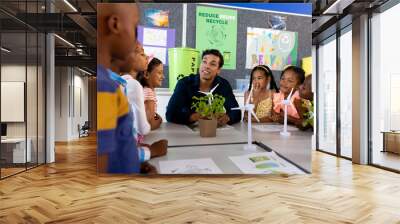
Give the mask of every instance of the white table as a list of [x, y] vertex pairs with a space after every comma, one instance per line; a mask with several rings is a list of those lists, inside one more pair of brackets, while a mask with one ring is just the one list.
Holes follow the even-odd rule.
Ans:
[[155, 141], [162, 139], [168, 139], [168, 147], [183, 146], [206, 145], [215, 144], [238, 143], [242, 143], [247, 142], [247, 136], [241, 132], [232, 127], [228, 130], [217, 130], [217, 137], [213, 137], [205, 138], [200, 137], [199, 132], [192, 131], [188, 126], [171, 123], [163, 123], [159, 129], [152, 131], [149, 135], [145, 136], [144, 141], [149, 144]]
[[[2, 147], [13, 147], [12, 150], [12, 163], [21, 163], [30, 162], [31, 160], [31, 145], [32, 143], [30, 138], [28, 138], [25, 142], [25, 138], [8, 138], [4, 139], [1, 139], [2, 151], [3, 152], [10, 149], [5, 149]], [[27, 145], [27, 147], [24, 146]]]
[[196, 146], [174, 147], [168, 148], [168, 152], [166, 156], [155, 158], [150, 160], [150, 163], [156, 167], [160, 172], [159, 161], [175, 160], [192, 159], [207, 158], [211, 158], [224, 174], [242, 174], [241, 170], [229, 159], [229, 156], [235, 156], [248, 155], [246, 154], [265, 152], [265, 150], [260, 147], [257, 147], [256, 151], [243, 151], [243, 144], [227, 144], [223, 145], [218, 145]]
[[[311, 173], [311, 166], [312, 136], [313, 132], [305, 131], [298, 131], [300, 130], [289, 132], [292, 134], [289, 137], [281, 136], [279, 132], [264, 132], [258, 131], [253, 128], [253, 140], [261, 143], [265, 145], [277, 153], [281, 156], [291, 161], [299, 166], [305, 170]], [[235, 129], [236, 128], [247, 135], [247, 123], [240, 123], [235, 125]]]
[[[190, 158], [205, 158], [203, 155], [210, 157], [216, 156], [217, 161], [222, 162], [219, 166], [226, 167], [227, 173], [231, 173], [236, 170], [230, 167], [225, 159], [221, 159], [221, 155], [227, 158], [231, 151], [234, 155], [243, 145], [238, 145], [238, 143], [247, 143], [247, 123], [240, 123], [233, 125], [234, 129], [217, 131], [217, 137], [211, 138], [204, 138], [200, 137], [198, 132], [194, 132], [184, 125], [180, 125], [169, 123], [163, 123], [160, 129], [152, 132], [145, 138], [145, 142], [150, 144], [155, 141], [161, 139], [168, 139], [169, 143], [167, 156], [153, 159], [150, 162], [157, 166], [157, 161], [166, 160], [172, 160], [183, 159], [190, 155]], [[263, 132], [253, 129], [253, 140], [263, 144], [284, 158], [306, 171], [311, 173], [311, 140], [312, 132], [293, 131], [291, 136], [287, 137], [282, 136], [277, 132]], [[193, 149], [200, 149], [201, 152], [193, 151]], [[224, 151], [226, 153], [219, 153]], [[205, 154], [203, 152], [209, 152]]]

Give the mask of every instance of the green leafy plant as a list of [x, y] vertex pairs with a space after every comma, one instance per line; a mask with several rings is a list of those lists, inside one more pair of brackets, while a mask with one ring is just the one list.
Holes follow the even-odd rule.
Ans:
[[220, 95], [217, 94], [213, 95], [207, 95], [200, 97], [193, 96], [194, 101], [192, 104], [191, 108], [196, 110], [195, 111], [200, 114], [201, 119], [208, 119], [210, 120], [214, 118], [217, 118], [226, 112], [224, 107], [225, 99], [225, 98]]
[[302, 105], [305, 108], [307, 108], [306, 113], [305, 111], [304, 116], [305, 120], [303, 122], [303, 127], [309, 126], [313, 127], [314, 123], [314, 102], [312, 101], [307, 101], [309, 100], [305, 101], [304, 101]]

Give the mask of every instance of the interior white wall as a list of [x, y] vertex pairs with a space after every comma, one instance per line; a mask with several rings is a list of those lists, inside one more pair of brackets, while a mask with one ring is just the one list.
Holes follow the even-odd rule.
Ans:
[[69, 71], [68, 67], [56, 67], [55, 70], [56, 75], [55, 78], [55, 123], [55, 141], [68, 141], [69, 137], [68, 134], [69, 124], [68, 126], [69, 110], [69, 101], [68, 103], [69, 97]]
[[[81, 127], [83, 125], [85, 121], [88, 121], [88, 80], [87, 76], [82, 76], [83, 73], [82, 73], [78, 70], [74, 68], [74, 80], [73, 84], [74, 86], [74, 90], [72, 94], [74, 94], [74, 96], [70, 96], [74, 99], [75, 108], [74, 106], [75, 113], [72, 113], [73, 117], [72, 121], [71, 119], [72, 124], [72, 128], [71, 132], [72, 138], [77, 138], [79, 137], [78, 128], [78, 123]], [[80, 112], [76, 106], [79, 102], [76, 102], [78, 94], [77, 90], [80, 89], [80, 105], [82, 111]]]
[[[9, 64], [7, 65], [2, 65], [1, 68], [1, 81], [11, 81], [26, 82], [25, 78], [26, 74], [26, 68], [28, 72], [28, 74], [32, 72], [32, 70], [37, 68], [30, 66], [25, 67], [25, 63], [24, 65], [16, 64]], [[10, 137], [25, 137], [25, 122], [7, 122], [7, 136]], [[35, 94], [31, 93], [28, 93], [28, 97], [32, 97], [36, 96], [36, 92]], [[7, 108], [1, 108], [1, 110], [7, 110]], [[30, 119], [28, 118], [28, 120], [32, 120]], [[36, 74], [36, 69], [35, 72]]]
[[[75, 68], [69, 67], [56, 67], [56, 91], [55, 102], [56, 112], [55, 114], [56, 118], [56, 132], [55, 141], [68, 141], [79, 138], [78, 125], [83, 125], [88, 119], [88, 78], [82, 75], [85, 75]], [[81, 93], [80, 101], [81, 99], [82, 114], [79, 113], [79, 109], [75, 106], [80, 103], [76, 101], [79, 88]]]

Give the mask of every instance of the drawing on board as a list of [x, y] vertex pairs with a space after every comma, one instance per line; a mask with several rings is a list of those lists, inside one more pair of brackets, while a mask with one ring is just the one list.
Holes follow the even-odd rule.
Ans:
[[155, 27], [150, 27], [138, 26], [137, 30], [138, 32], [138, 40], [143, 46], [145, 52], [148, 57], [150, 61], [154, 57], [156, 57], [162, 61], [164, 65], [168, 65], [168, 60], [167, 53], [169, 48], [175, 48], [175, 29], [171, 29]]
[[148, 26], [169, 27], [169, 11], [160, 10], [154, 9], [146, 9], [144, 15], [145, 13], [145, 24]]
[[290, 65], [297, 65], [298, 37], [298, 32], [293, 32], [269, 29], [247, 27], [247, 38], [246, 61], [246, 68], [250, 69], [257, 65], [264, 64], [268, 66], [273, 70], [283, 70], [285, 66]]
[[197, 159], [179, 160], [161, 161], [159, 162], [160, 170], [160, 174], [221, 174], [223, 173], [211, 158], [205, 158], [201, 159]]

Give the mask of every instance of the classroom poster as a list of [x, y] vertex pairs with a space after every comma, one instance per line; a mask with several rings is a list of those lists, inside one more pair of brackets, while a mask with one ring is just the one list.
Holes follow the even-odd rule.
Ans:
[[201, 52], [207, 49], [217, 49], [223, 54], [224, 60], [224, 69], [236, 69], [236, 56], [237, 34], [237, 11], [235, 10], [218, 8], [210, 7], [198, 6], [196, 10], [196, 49]]
[[251, 69], [257, 65], [264, 64], [268, 66], [273, 70], [283, 70], [285, 66], [290, 65], [297, 65], [298, 37], [298, 33], [296, 32], [285, 31], [269, 29], [247, 27], [247, 38], [246, 61], [246, 68]]
[[156, 9], [145, 9], [144, 16], [145, 14], [145, 25], [148, 26], [167, 27], [169, 26], [169, 11], [160, 10]]
[[154, 56], [162, 61], [164, 65], [168, 65], [168, 60], [167, 53], [169, 48], [175, 48], [175, 29], [162, 28], [154, 27], [150, 27], [138, 26], [138, 40], [143, 46], [145, 52], [149, 57], [150, 61]]
[[306, 57], [302, 59], [302, 67], [305, 72], [306, 77], [311, 74], [312, 74], [312, 57]]

